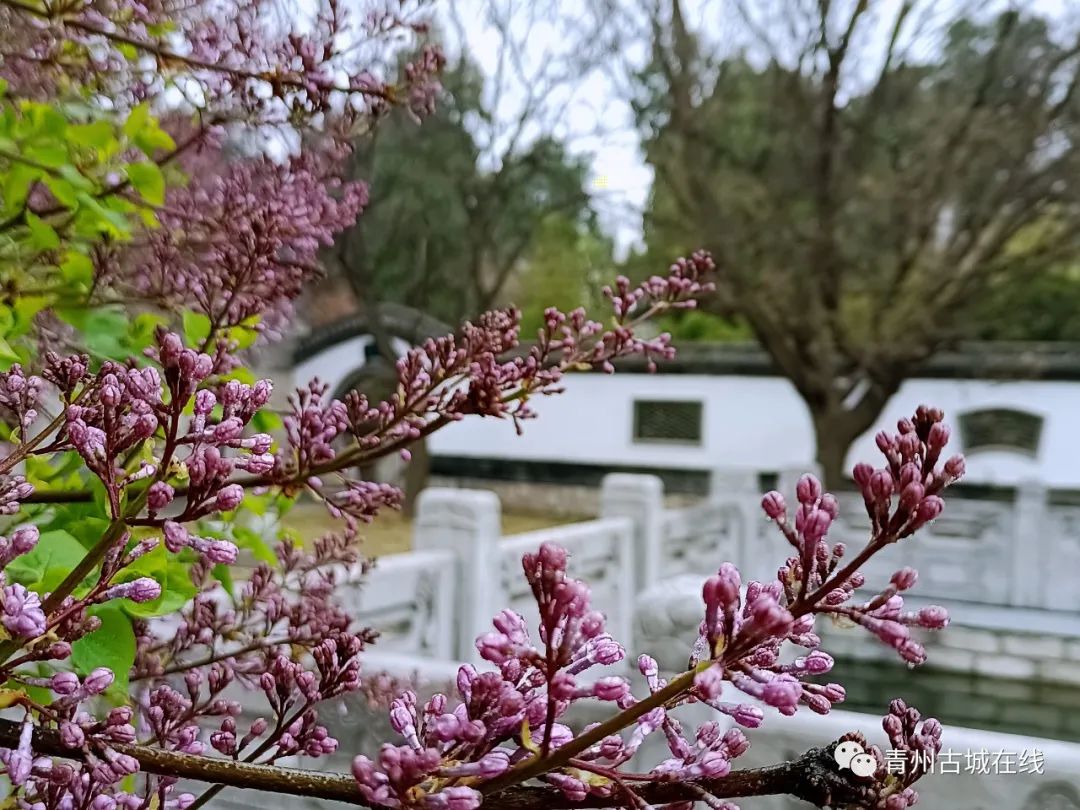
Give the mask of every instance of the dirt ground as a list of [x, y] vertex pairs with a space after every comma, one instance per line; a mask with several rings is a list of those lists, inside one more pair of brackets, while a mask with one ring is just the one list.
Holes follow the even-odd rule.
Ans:
[[[411, 549], [412, 522], [399, 512], [389, 510], [380, 514], [373, 522], [362, 527], [360, 533], [364, 539], [363, 550], [365, 554], [372, 557], [404, 552]], [[327, 531], [340, 528], [340, 524], [333, 520], [321, 505], [314, 503], [298, 503], [285, 517], [285, 524], [307, 536], [314, 536]], [[502, 514], [503, 536], [526, 532], [559, 525], [568, 519], [555, 516], [512, 512]]]

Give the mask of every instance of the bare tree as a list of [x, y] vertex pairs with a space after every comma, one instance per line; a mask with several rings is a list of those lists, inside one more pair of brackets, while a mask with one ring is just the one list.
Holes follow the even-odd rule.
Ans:
[[846, 453], [853, 440], [869, 428], [906, 377], [942, 345], [961, 338], [982, 294], [1023, 281], [1080, 252], [1080, 38], [1026, 11], [945, 16], [940, 5], [911, 0], [895, 3], [780, 0], [769, 3], [705, 3], [696, 29], [680, 0], [657, 0], [641, 13], [652, 61], [635, 73], [635, 105], [656, 177], [646, 225], [649, 242], [664, 251], [702, 245], [714, 252], [722, 271], [717, 310], [743, 318], [805, 401], [813, 416], [819, 462], [832, 484], [842, 480]]

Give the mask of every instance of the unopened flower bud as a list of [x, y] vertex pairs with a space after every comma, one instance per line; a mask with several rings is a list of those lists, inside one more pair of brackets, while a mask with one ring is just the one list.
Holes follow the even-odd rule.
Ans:
[[902, 490], [900, 498], [900, 506], [907, 511], [912, 511], [916, 509], [923, 499], [925, 492], [924, 487], [918, 483], [911, 483]]
[[237, 508], [244, 498], [244, 492], [242, 487], [238, 484], [232, 484], [223, 488], [217, 495], [215, 499], [215, 508], [221, 511], [231, 511]]
[[147, 503], [150, 510], [155, 511], [159, 511], [167, 507], [174, 497], [174, 491], [172, 487], [163, 481], [158, 481], [151, 485], [147, 494]]
[[942, 422], [937, 422], [932, 425], [928, 435], [927, 442], [928, 447], [932, 450], [939, 451], [946, 446], [950, 437], [950, 430], [946, 424]]
[[786, 505], [783, 496], [778, 491], [769, 491], [763, 498], [761, 502], [762, 509], [769, 518], [773, 520], [778, 520], [784, 517], [786, 513]]
[[916, 569], [909, 567], [904, 567], [893, 574], [890, 581], [898, 591], [903, 591], [911, 589], [916, 584], [918, 577], [918, 573]]
[[940, 497], [936, 496], [928, 496], [920, 502], [915, 518], [916, 524], [920, 526], [934, 520], [940, 515], [944, 508], [944, 503]]
[[947, 626], [949, 622], [948, 612], [943, 606], [932, 605], [920, 609], [917, 614], [917, 619], [919, 626], [929, 629], [941, 629]]
[[944, 463], [944, 471], [947, 476], [952, 479], [960, 478], [964, 475], [966, 466], [964, 456], [959, 454], [951, 457]]
[[58, 672], [51, 677], [50, 682], [50, 687], [52, 691], [61, 696], [67, 696], [73, 694], [79, 689], [80, 683], [76, 674], [71, 672]]
[[109, 669], [104, 667], [100, 667], [93, 670], [83, 681], [83, 687], [87, 694], [92, 695], [96, 695], [103, 692], [110, 687], [115, 678], [114, 673]]
[[703, 700], [713, 700], [721, 695], [723, 687], [723, 668], [719, 663], [715, 663], [694, 675], [693, 687]]
[[796, 486], [796, 492], [799, 502], [805, 505], [815, 505], [822, 495], [822, 487], [820, 482], [816, 477], [808, 473], [800, 477]]
[[870, 482], [870, 490], [874, 499], [880, 502], [888, 501], [893, 491], [893, 479], [889, 472], [885, 470], [879, 470], [873, 473]]

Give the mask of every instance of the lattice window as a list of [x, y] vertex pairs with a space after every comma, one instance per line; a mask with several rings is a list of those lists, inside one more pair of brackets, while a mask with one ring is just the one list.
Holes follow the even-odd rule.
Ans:
[[1004, 408], [1000, 409], [986, 409], [964, 413], [958, 418], [965, 452], [971, 453], [980, 450], [1005, 449], [1033, 456], [1037, 454], [1044, 420], [1038, 415], [1027, 412]]
[[634, 402], [633, 438], [635, 442], [672, 442], [694, 444], [701, 444], [703, 429], [703, 406], [701, 402], [693, 401], [651, 401], [639, 400]]

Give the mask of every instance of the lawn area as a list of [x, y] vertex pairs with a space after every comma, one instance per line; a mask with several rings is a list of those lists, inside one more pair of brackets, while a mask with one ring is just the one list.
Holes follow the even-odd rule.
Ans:
[[[364, 540], [362, 549], [365, 554], [372, 557], [402, 552], [410, 550], [412, 538], [412, 522], [398, 511], [384, 511], [373, 522], [362, 527], [360, 533]], [[321, 505], [310, 502], [299, 503], [287, 514], [284, 522], [289, 527], [309, 537], [340, 528], [340, 524], [332, 519]], [[566, 519], [548, 515], [525, 513], [504, 512], [502, 516], [503, 536], [541, 529], [566, 523]]]

